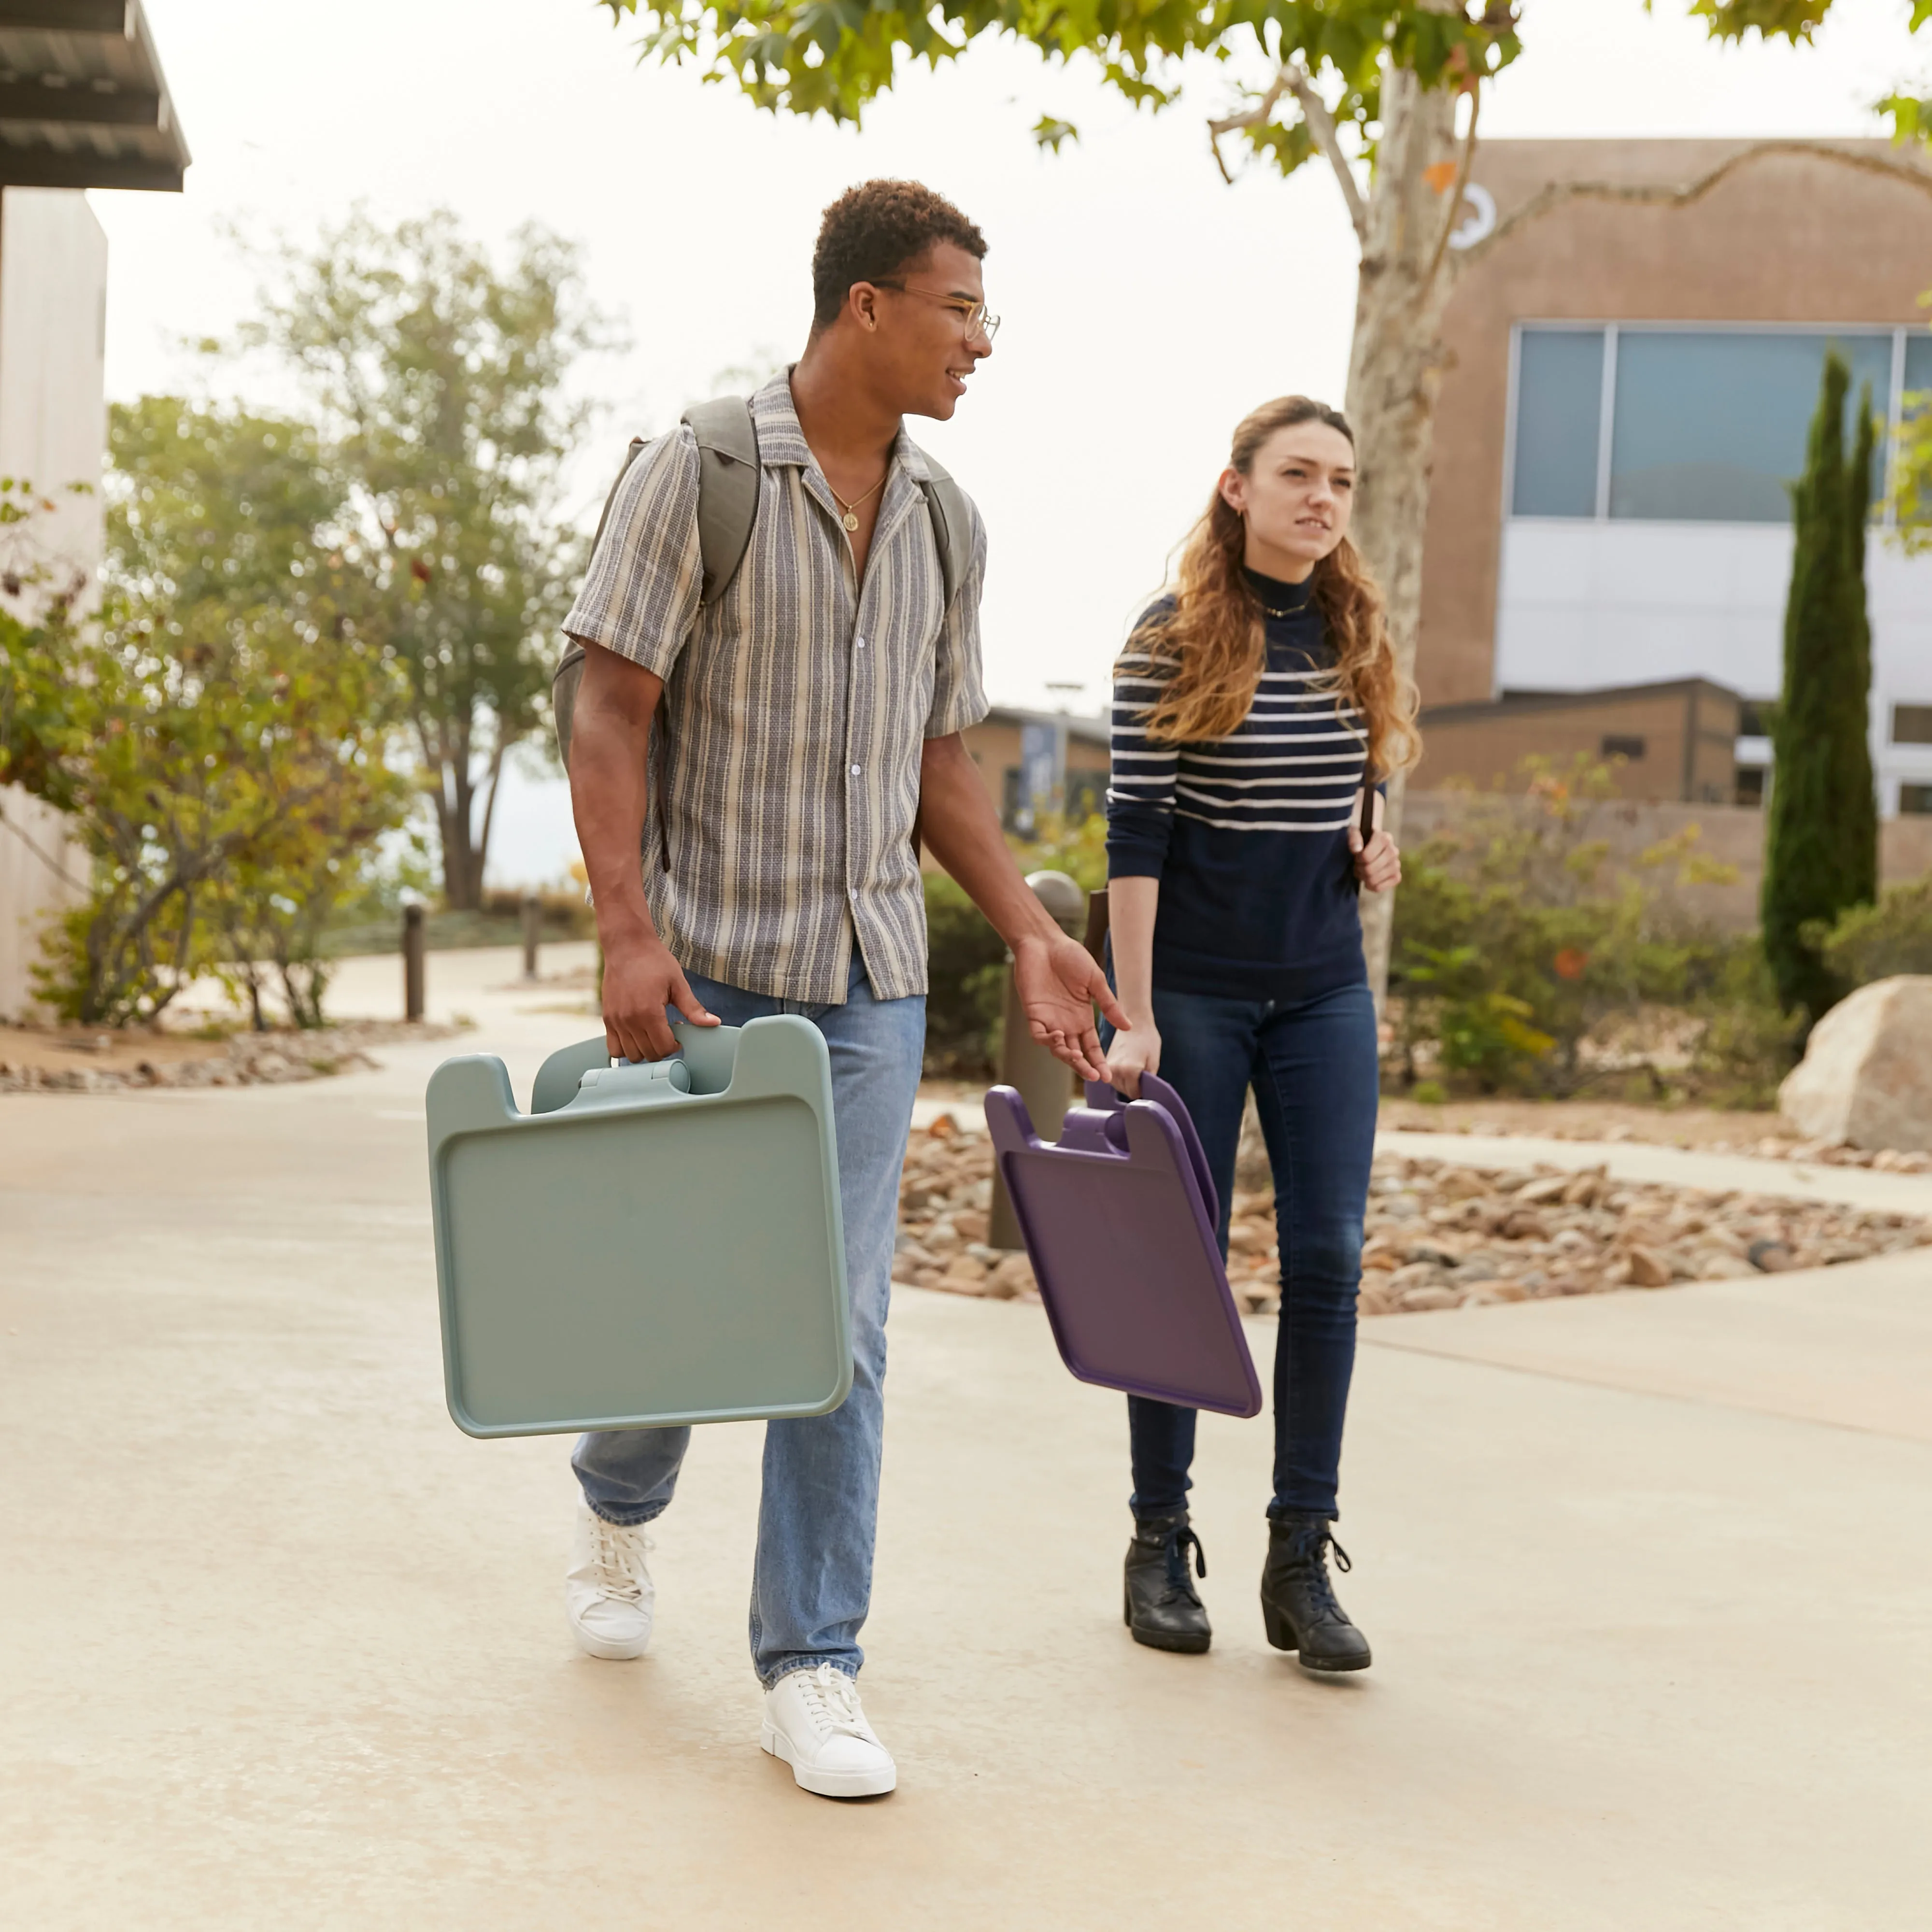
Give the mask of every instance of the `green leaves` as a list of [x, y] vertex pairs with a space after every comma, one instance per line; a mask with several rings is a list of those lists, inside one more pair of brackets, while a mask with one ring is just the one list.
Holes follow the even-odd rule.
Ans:
[[[1102, 84], [1134, 105], [1160, 110], [1180, 100], [1190, 64], [1202, 59], [1247, 67], [1252, 99], [1284, 63], [1298, 62], [1341, 100], [1337, 120], [1354, 125], [1364, 143], [1372, 139], [1384, 63], [1413, 69], [1429, 87], [1498, 70], [1519, 52], [1512, 10], [1492, 0], [944, 0], [927, 12], [842, 0], [604, 0], [615, 21], [640, 23], [640, 58], [696, 64], [705, 80], [734, 84], [760, 107], [853, 122], [896, 82], [902, 58], [933, 65], [958, 57], [979, 37], [994, 33], [1028, 43], [1055, 62], [1091, 59]], [[1283, 104], [1286, 120], [1269, 120], [1246, 135], [1252, 153], [1289, 170], [1311, 152], [1291, 104]], [[1071, 123], [1046, 116], [1031, 130], [1036, 143], [1053, 152], [1078, 134]]]
[[[1692, 0], [1688, 9], [1692, 16], [1706, 19], [1712, 38], [1738, 40], [1754, 32], [1765, 39], [1782, 38], [1795, 44], [1810, 40], [1833, 4], [1833, 0]], [[1922, 0], [1916, 10], [1921, 18], [1928, 10]], [[1920, 22], [1916, 17], [1912, 23], [1915, 29]]]

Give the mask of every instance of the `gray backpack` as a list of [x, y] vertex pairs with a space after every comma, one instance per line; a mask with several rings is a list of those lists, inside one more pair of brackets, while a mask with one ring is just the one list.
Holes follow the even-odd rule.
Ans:
[[[716, 604], [731, 583], [749, 544], [758, 502], [760, 469], [754, 425], [747, 400], [726, 397], [692, 406], [680, 419], [694, 430], [700, 463], [698, 524], [702, 568], [701, 606]], [[940, 563], [946, 604], [950, 609], [970, 554], [970, 519], [965, 498], [950, 476], [929, 455], [925, 457], [929, 477], [922, 487]], [[559, 753], [568, 772], [572, 718], [586, 654], [584, 646], [568, 639], [552, 682], [553, 709]], [[592, 548], [601, 539], [617, 490], [646, 441], [634, 438], [604, 506]]]

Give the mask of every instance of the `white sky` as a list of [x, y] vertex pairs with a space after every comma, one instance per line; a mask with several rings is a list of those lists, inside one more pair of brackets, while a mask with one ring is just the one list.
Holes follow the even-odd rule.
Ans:
[[[1354, 281], [1353, 242], [1331, 179], [1313, 166], [1290, 182], [1254, 172], [1228, 188], [1209, 160], [1202, 122], [1221, 106], [1213, 76], [1166, 116], [1136, 116], [1103, 94], [1090, 69], [1052, 70], [1019, 49], [986, 44], [936, 76], [918, 70], [855, 131], [768, 116], [688, 72], [634, 64], [634, 31], [583, 0], [146, 0], [194, 163], [182, 196], [97, 192], [90, 196], [111, 241], [107, 378], [112, 398], [202, 383], [207, 371], [179, 339], [225, 333], [248, 308], [253, 282], [227, 237], [231, 226], [303, 237], [359, 199], [385, 217], [446, 205], [492, 240], [532, 218], [585, 243], [592, 294], [627, 323], [634, 348], [587, 374], [611, 413], [602, 443], [584, 454], [583, 514], [591, 519], [628, 436], [666, 425], [728, 365], [796, 356], [809, 319], [808, 259], [820, 208], [845, 185], [873, 175], [916, 176], [956, 200], [988, 234], [987, 286], [1004, 332], [952, 424], [913, 426], [981, 504], [992, 533], [985, 622], [988, 690], [996, 701], [1045, 705], [1050, 681], [1082, 684], [1076, 709], [1098, 706], [1112, 652], [1212, 484], [1234, 422], [1258, 400], [1294, 388], [1342, 400]], [[1839, 0], [1813, 48], [1714, 47], [1673, 1], [1523, 0], [1527, 51], [1485, 103], [1484, 130], [1493, 136], [1874, 134], [1871, 100], [1932, 66], [1932, 32], [1912, 43], [1907, 0]], [[575, 852], [562, 786], [519, 778], [500, 811], [490, 872], [505, 884], [556, 878]], [[1046, 111], [1077, 122], [1084, 138], [1055, 158], [1036, 153], [1026, 130]]]

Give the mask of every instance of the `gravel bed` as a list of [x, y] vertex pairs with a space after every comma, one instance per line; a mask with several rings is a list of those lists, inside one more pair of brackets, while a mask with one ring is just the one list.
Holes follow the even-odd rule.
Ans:
[[[1361, 1312], [1378, 1315], [1594, 1293], [1838, 1264], [1932, 1242], [1932, 1222], [1916, 1216], [1748, 1193], [1612, 1180], [1601, 1168], [1578, 1172], [1537, 1165], [1493, 1174], [1430, 1158], [1386, 1154], [1376, 1159], [1365, 1230]], [[911, 1138], [902, 1176], [895, 1280], [914, 1286], [992, 1298], [1036, 1297], [1026, 1257], [986, 1245], [992, 1191], [991, 1144], [944, 1118]], [[1280, 1280], [1270, 1191], [1237, 1189], [1230, 1227], [1228, 1275], [1239, 1304], [1250, 1313], [1277, 1307]]]
[[304, 1082], [376, 1065], [367, 1049], [404, 1041], [450, 1038], [464, 1029], [436, 1022], [350, 1022], [315, 1030], [236, 1034], [203, 1054], [190, 1058], [159, 1057], [125, 1066], [50, 1069], [34, 1065], [11, 1065], [0, 1057], [0, 1094], [27, 1092], [118, 1092], [154, 1088], [232, 1088]]

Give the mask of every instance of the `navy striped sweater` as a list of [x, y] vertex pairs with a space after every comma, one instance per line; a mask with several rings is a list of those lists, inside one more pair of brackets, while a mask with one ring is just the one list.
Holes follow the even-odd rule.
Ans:
[[1174, 662], [1162, 654], [1160, 625], [1173, 600], [1164, 598], [1144, 615], [1119, 663], [1114, 690], [1107, 843], [1111, 877], [1154, 876], [1162, 882], [1154, 944], [1154, 981], [1160, 988], [1258, 1000], [1304, 1000], [1365, 979], [1358, 896], [1346, 832], [1366, 760], [1361, 716], [1322, 683], [1334, 658], [1308, 586], [1248, 575], [1267, 614], [1265, 670], [1246, 718], [1226, 739], [1182, 744], [1150, 742], [1141, 721]]

